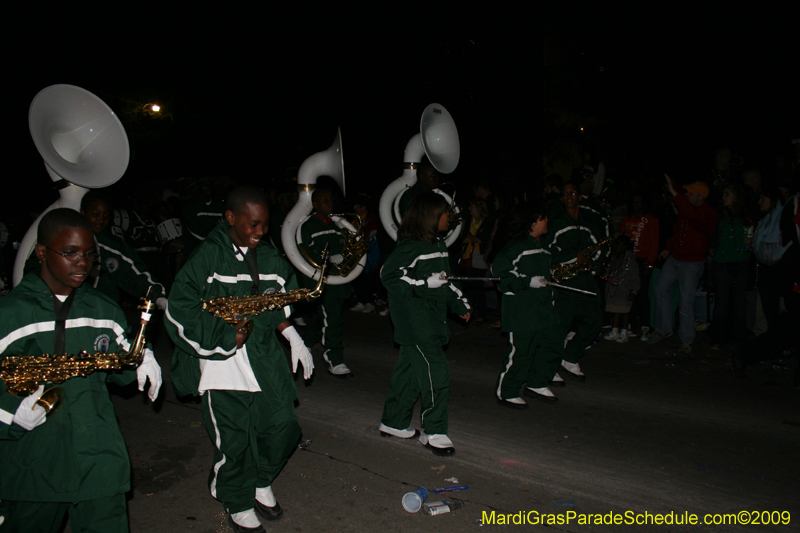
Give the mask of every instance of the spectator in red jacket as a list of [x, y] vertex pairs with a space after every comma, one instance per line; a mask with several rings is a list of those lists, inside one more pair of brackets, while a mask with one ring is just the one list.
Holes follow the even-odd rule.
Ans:
[[679, 336], [681, 343], [680, 352], [691, 353], [691, 346], [695, 336], [695, 322], [694, 307], [696, 290], [703, 272], [711, 238], [716, 226], [716, 211], [706, 201], [710, 193], [708, 185], [702, 182], [697, 182], [684, 186], [685, 193], [678, 191], [670, 177], [665, 174], [667, 187], [678, 210], [678, 217], [674, 225], [673, 234], [666, 244], [666, 249], [659, 254], [660, 258], [666, 259], [654, 291], [655, 303], [655, 331], [648, 342], [653, 344], [673, 335], [672, 315], [669, 296], [670, 289], [677, 281], [680, 289], [679, 318]]
[[650, 303], [649, 294], [650, 276], [659, 252], [659, 219], [649, 210], [645, 209], [644, 197], [640, 194], [636, 194], [632, 199], [630, 205], [631, 213], [622, 218], [621, 233], [627, 235], [632, 239], [634, 246], [634, 253], [637, 261], [641, 283], [641, 288], [638, 292], [631, 311], [632, 328], [640, 328], [641, 341], [648, 341], [650, 326]]

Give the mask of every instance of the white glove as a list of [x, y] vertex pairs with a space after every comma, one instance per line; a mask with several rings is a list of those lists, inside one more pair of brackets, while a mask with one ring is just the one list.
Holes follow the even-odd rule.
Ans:
[[302, 363], [304, 370], [304, 379], [309, 380], [313, 374], [314, 365], [312, 356], [299, 334], [293, 326], [288, 326], [281, 331], [282, 335], [289, 341], [291, 349], [292, 365], [292, 373], [297, 372], [298, 362]]
[[547, 285], [546, 278], [543, 276], [535, 276], [531, 278], [530, 285], [531, 288], [542, 288], [546, 286]]
[[44, 385], [40, 385], [36, 392], [24, 398], [18, 407], [13, 418], [13, 422], [29, 431], [43, 424], [46, 420], [47, 411], [41, 406], [36, 404], [36, 402], [44, 392]]
[[157, 308], [161, 310], [166, 310], [167, 306], [167, 298], [163, 297], [159, 297], [161, 298], [157, 298], [155, 303], [156, 303]]
[[335, 254], [329, 257], [329, 263], [336, 265], [342, 263], [344, 259], [342, 255], [340, 254]]
[[443, 272], [435, 273], [426, 279], [426, 283], [429, 288], [434, 289], [441, 287], [447, 284], [446, 274], [443, 270]]
[[153, 351], [146, 347], [144, 353], [143, 360], [136, 370], [139, 390], [143, 391], [148, 378], [150, 381], [150, 388], [148, 392], [148, 396], [153, 402], [157, 398], [162, 382], [162, 378], [161, 369], [154, 356]]

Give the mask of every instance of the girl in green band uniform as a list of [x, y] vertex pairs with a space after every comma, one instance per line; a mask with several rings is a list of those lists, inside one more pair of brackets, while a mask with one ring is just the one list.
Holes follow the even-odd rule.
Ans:
[[492, 266], [493, 273], [501, 278], [500, 289], [503, 294], [502, 315], [502, 329], [509, 333], [509, 348], [502, 371], [499, 376], [496, 394], [500, 404], [516, 409], [527, 409], [528, 405], [519, 395], [520, 388], [525, 384], [524, 395], [550, 404], [558, 401], [547, 385], [555, 374], [563, 357], [563, 337], [560, 330], [558, 316], [554, 311], [553, 290], [545, 284], [551, 277], [551, 252], [542, 246], [539, 239], [547, 232], [548, 220], [544, 207], [521, 206], [512, 219], [512, 231], [517, 230], [518, 237], [510, 241], [497, 256]]
[[398, 232], [398, 245], [382, 268], [381, 279], [388, 292], [390, 312], [395, 326], [395, 340], [400, 346], [399, 359], [391, 377], [390, 388], [385, 404], [380, 429], [382, 435], [388, 437], [413, 438], [420, 434], [409, 427], [415, 403], [421, 398], [421, 421], [423, 432], [418, 440], [436, 455], [449, 456], [456, 452], [447, 434], [448, 424], [449, 371], [442, 346], [449, 342], [450, 331], [446, 321], [448, 310], [468, 321], [472, 310], [459, 288], [442, 277], [450, 274], [447, 246], [437, 233], [448, 228], [448, 205], [441, 195], [433, 193], [420, 193], [410, 204]]

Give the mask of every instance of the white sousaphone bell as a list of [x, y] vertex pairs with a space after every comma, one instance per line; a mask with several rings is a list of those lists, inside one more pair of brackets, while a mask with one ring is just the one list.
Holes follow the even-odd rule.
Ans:
[[127, 169], [130, 154], [128, 140], [124, 128], [116, 115], [100, 98], [80, 87], [60, 84], [47, 87], [38, 93], [32, 101], [29, 111], [29, 129], [37, 149], [44, 160], [46, 169], [52, 180], [63, 184], [59, 191], [60, 198], [46, 209], [33, 223], [24, 236], [14, 265], [13, 280], [14, 287], [21, 281], [24, 271], [24, 266], [36, 243], [38, 226], [42, 216], [51, 210], [58, 208], [69, 208], [79, 210], [82, 197], [91, 188], [100, 188], [108, 186], [119, 180]]
[[[407, 143], [404, 154], [404, 170], [402, 175], [391, 183], [384, 191], [380, 199], [379, 207], [380, 219], [385, 229], [392, 239], [397, 240], [397, 231], [401, 221], [399, 202], [403, 193], [417, 183], [417, 167], [424, 153], [438, 173], [448, 174], [454, 171], [458, 164], [460, 156], [460, 145], [457, 129], [450, 113], [440, 104], [433, 103], [427, 106], [423, 112], [420, 123], [420, 132], [411, 138]], [[459, 237], [463, 223], [459, 222], [456, 227], [449, 231], [445, 239], [448, 246], [454, 244]], [[437, 188], [433, 190], [441, 195], [451, 204], [451, 208], [455, 213], [459, 212], [458, 206], [453, 205], [453, 198]]]
[[[298, 171], [298, 189], [299, 197], [297, 202], [287, 216], [282, 227], [281, 238], [287, 257], [293, 265], [305, 275], [311, 279], [318, 280], [320, 276], [320, 271], [303, 257], [298, 247], [298, 242], [301, 242], [300, 232], [302, 224], [308, 219], [313, 207], [311, 201], [312, 194], [318, 178], [327, 175], [334, 179], [345, 194], [345, 184], [341, 135], [339, 128], [332, 145], [326, 150], [315, 153], [304, 161]], [[360, 275], [366, 263], [366, 256], [362, 256], [353, 270], [346, 276], [326, 274], [327, 284], [336, 285], [348, 283]], [[351, 232], [356, 233], [356, 228], [343, 217], [332, 215], [331, 217], [336, 225]]]

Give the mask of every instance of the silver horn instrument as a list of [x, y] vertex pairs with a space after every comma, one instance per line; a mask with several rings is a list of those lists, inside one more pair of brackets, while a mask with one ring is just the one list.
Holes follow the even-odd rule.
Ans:
[[[302, 223], [307, 219], [313, 208], [311, 199], [318, 177], [326, 175], [334, 179], [345, 194], [345, 186], [341, 134], [337, 127], [337, 133], [333, 143], [328, 149], [314, 154], [305, 160], [298, 171], [298, 200], [287, 216], [281, 230], [281, 238], [287, 257], [293, 265], [305, 275], [314, 280], [320, 280], [321, 271], [308, 261], [298, 248], [298, 237]], [[363, 255], [347, 275], [326, 274], [327, 284], [336, 285], [348, 283], [360, 275], [366, 263], [366, 255]], [[335, 224], [344, 231], [348, 231], [352, 234], [359, 234], [358, 230], [342, 216], [331, 215]]]
[[[381, 196], [379, 206], [380, 219], [384, 228], [392, 239], [397, 240], [397, 231], [401, 221], [399, 202], [403, 193], [417, 183], [417, 168], [424, 154], [439, 173], [448, 174], [454, 171], [460, 159], [460, 146], [457, 128], [451, 115], [442, 105], [434, 103], [427, 106], [423, 112], [420, 122], [420, 132], [409, 140], [404, 151], [404, 170], [402, 175], [389, 184]], [[448, 247], [458, 241], [463, 223], [459, 222], [455, 227], [450, 230], [445, 239]], [[446, 199], [454, 212], [458, 213], [458, 208], [451, 197], [439, 189], [433, 190]]]
[[82, 197], [91, 188], [102, 188], [117, 182], [127, 169], [130, 153], [128, 141], [124, 128], [117, 116], [101, 99], [83, 88], [70, 85], [60, 84], [46, 87], [34, 97], [29, 110], [29, 128], [34, 143], [44, 161], [48, 174], [59, 189], [60, 198], [40, 214], [23, 237], [15, 262], [13, 272], [13, 285], [18, 285], [24, 275], [24, 266], [36, 243], [39, 222], [46, 213], [57, 208], [69, 208], [79, 210]]

